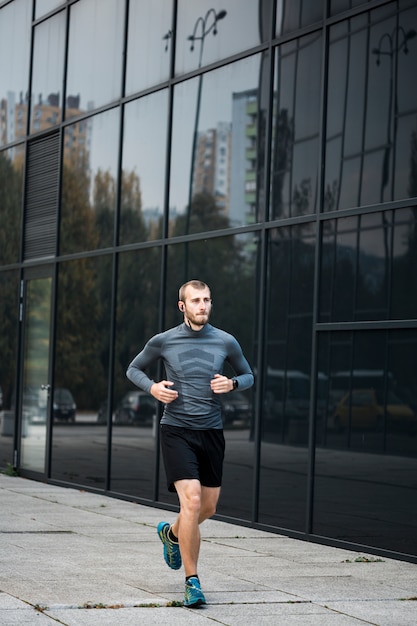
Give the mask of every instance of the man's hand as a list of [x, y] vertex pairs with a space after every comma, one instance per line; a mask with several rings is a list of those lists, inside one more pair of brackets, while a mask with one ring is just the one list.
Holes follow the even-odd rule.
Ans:
[[227, 393], [233, 390], [233, 380], [223, 375], [216, 374], [210, 383], [211, 389], [213, 393], [218, 394]]
[[174, 383], [170, 381], [163, 380], [158, 383], [153, 384], [150, 390], [151, 395], [164, 404], [168, 404], [178, 398], [178, 391], [174, 390], [168, 388], [174, 384]]

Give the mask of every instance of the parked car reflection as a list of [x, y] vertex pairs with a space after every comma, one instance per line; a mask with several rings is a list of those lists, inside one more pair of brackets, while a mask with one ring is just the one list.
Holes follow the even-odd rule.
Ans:
[[70, 422], [75, 422], [77, 406], [71, 392], [67, 389], [63, 388], [57, 388], [54, 390], [53, 403], [53, 414], [54, 420]]
[[115, 424], [131, 424], [152, 425], [157, 412], [157, 404], [155, 399], [150, 395], [145, 392], [137, 391], [130, 391], [124, 395], [121, 401], [118, 405], [115, 412], [114, 421]]
[[[30, 424], [45, 424], [47, 419], [48, 394], [47, 390], [40, 387], [27, 387], [24, 391], [22, 408], [24, 420]], [[54, 390], [52, 410], [54, 420], [58, 421], [75, 422], [77, 406], [71, 392], [68, 389], [59, 387]]]
[[219, 397], [222, 408], [222, 420], [225, 427], [229, 426], [235, 422], [239, 422], [245, 425], [249, 423], [251, 412], [251, 406], [249, 400], [242, 392], [234, 391], [233, 393], [227, 394], [220, 394]]
[[370, 389], [357, 389], [345, 394], [336, 407], [331, 420], [335, 430], [342, 431], [350, 425], [352, 429], [375, 430], [381, 430], [383, 427], [385, 414], [388, 427], [393, 430], [404, 430], [413, 433], [417, 433], [417, 417], [411, 408], [392, 391], [387, 392], [386, 403], [382, 390]]

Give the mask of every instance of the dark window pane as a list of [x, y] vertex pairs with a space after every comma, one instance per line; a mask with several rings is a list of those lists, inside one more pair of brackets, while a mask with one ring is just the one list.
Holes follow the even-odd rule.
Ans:
[[[239, 236], [215, 238], [188, 244], [170, 245], [168, 252], [168, 266], [166, 303], [166, 327], [177, 325], [183, 320], [177, 308], [178, 290], [181, 284], [190, 278], [199, 278], [210, 286], [214, 304], [211, 321], [213, 325], [233, 334], [239, 342], [245, 355], [253, 369], [255, 353], [254, 339], [255, 327], [255, 301], [257, 270], [257, 247], [252, 236], [243, 235]], [[253, 390], [250, 389], [233, 399], [230, 393], [230, 402], [224, 406], [223, 418], [227, 420], [225, 427], [226, 451], [222, 491], [218, 508], [220, 514], [248, 520], [252, 519], [252, 499], [253, 465], [252, 461], [254, 452], [253, 433], [254, 426], [253, 401]], [[167, 492], [164, 472], [161, 468], [160, 483], [162, 501], [174, 503], [178, 500]], [[183, 280], [183, 262], [188, 256], [190, 272]], [[231, 376], [233, 371], [226, 365], [224, 374]], [[242, 492], [236, 485], [247, 484], [247, 488]], [[240, 418], [234, 418], [232, 414], [240, 411]]]
[[396, 319], [417, 319], [417, 210], [415, 208], [397, 210], [394, 214], [394, 220], [392, 275], [391, 316]]
[[159, 238], [162, 234], [162, 222], [165, 189], [164, 178], [166, 159], [167, 105], [167, 91], [163, 90], [151, 95], [129, 103], [125, 106], [122, 178], [122, 184], [119, 243], [123, 244]]
[[109, 349], [111, 302], [111, 278], [112, 261], [110, 256], [96, 258], [82, 259], [61, 264], [59, 268], [58, 287], [56, 352], [55, 363], [55, 390], [64, 389], [54, 400], [58, 406], [58, 396], [71, 394], [74, 403], [63, 404], [63, 410], [67, 412], [75, 402], [76, 410], [74, 421], [64, 422], [65, 416], [59, 414], [54, 418], [52, 456], [52, 476], [57, 479], [105, 489], [107, 446], [107, 429], [98, 425], [98, 414], [102, 401], [106, 396], [109, 383]]
[[0, 145], [10, 143], [26, 136], [26, 130], [28, 110], [28, 88], [30, 45], [31, 37], [30, 32], [32, 4], [26, 0], [16, 0], [0, 8], [0, 57], [3, 61], [0, 76], [0, 95], [2, 122], [2, 131], [0, 135]]
[[[119, 256], [115, 358], [115, 372], [113, 392], [113, 409], [111, 490], [152, 500], [155, 474], [155, 444], [158, 404], [152, 396], [141, 391], [130, 383], [126, 377], [126, 370], [132, 359], [138, 354], [145, 344], [157, 331], [160, 298], [159, 281], [161, 257], [160, 248], [124, 253]], [[104, 423], [109, 419], [106, 393], [103, 398], [100, 420]], [[158, 371], [156, 365], [148, 374], [153, 377], [157, 377]]]
[[330, 0], [330, 15], [335, 15], [341, 12], [354, 8], [371, 1], [372, 0]]
[[258, 82], [262, 65], [260, 55], [247, 59], [182, 83], [175, 87], [174, 100], [173, 138], [171, 158], [170, 219], [171, 235], [181, 235], [251, 223], [258, 218], [260, 188], [257, 181], [261, 180], [258, 163], [263, 161], [264, 112], [259, 97]]
[[23, 144], [15, 146], [11, 149], [0, 152], [0, 265], [18, 262], [20, 258], [21, 220], [23, 189], [23, 171], [25, 159], [25, 148]]
[[0, 272], [0, 318], [2, 322], [0, 329], [0, 349], [2, 356], [0, 363], [0, 410], [1, 414], [0, 433], [0, 467], [4, 468], [9, 464], [14, 464], [13, 458], [15, 417], [15, 402], [16, 398], [15, 389], [18, 341], [18, 316], [19, 274], [17, 270], [8, 272]]
[[319, 535], [412, 554], [415, 548], [417, 503], [415, 482], [417, 449], [417, 388], [414, 374], [417, 366], [417, 333], [415, 329], [389, 332], [381, 331], [350, 333], [321, 333], [319, 339], [319, 369], [323, 378], [327, 380], [327, 392], [324, 386], [317, 412], [323, 419], [317, 421], [317, 437], [314, 515], [314, 532]]
[[[417, 54], [417, 41], [414, 29], [408, 27], [417, 21], [417, 7], [405, 1], [397, 14], [397, 5], [393, 3], [349, 20], [349, 30], [343, 32], [338, 25], [330, 28], [329, 71], [327, 109], [326, 193], [334, 196], [323, 204], [325, 210], [365, 205], [405, 198], [414, 195], [414, 173], [416, 125], [417, 97], [414, 70]], [[334, 140], [340, 138], [340, 153], [334, 153]], [[336, 157], [339, 161], [339, 167], [335, 161]]]
[[64, 63], [65, 25], [65, 11], [38, 25], [35, 30], [33, 59], [32, 82], [31, 127], [31, 132], [38, 132], [49, 128], [61, 122], [62, 116], [62, 90]]
[[281, 0], [276, 0], [277, 7], [276, 22], [276, 35], [278, 36], [322, 20], [323, 14], [324, 4], [322, 0], [293, 0], [289, 1]]
[[99, 0], [84, 0], [70, 6], [70, 19], [66, 106], [66, 119], [70, 118], [113, 101], [121, 95], [122, 60], [123, 45], [124, 4], [114, 0], [108, 0], [104, 3]]
[[309, 36], [299, 40], [296, 47], [293, 43], [276, 48], [276, 72], [274, 93], [276, 94], [273, 147], [272, 154], [271, 201], [271, 219], [312, 213], [316, 210], [317, 198], [319, 143], [319, 130], [320, 118], [319, 109], [320, 99], [321, 37]]
[[[320, 281], [320, 321], [340, 321], [394, 319], [415, 319], [417, 315], [416, 213], [414, 209], [399, 209], [394, 212], [388, 211], [347, 218], [329, 222], [324, 225]], [[391, 299], [389, 290], [391, 285]]]
[[[163, 40], [164, 36], [171, 32], [172, 6], [172, 0], [129, 0], [129, 23], [126, 78], [126, 86], [125, 91], [127, 95], [163, 81], [169, 77], [170, 59], [170, 44], [171, 38]], [[168, 46], [165, 50], [165, 41]]]
[[[268, 299], [266, 349], [267, 365], [262, 393], [264, 400], [262, 423], [262, 442], [261, 451], [259, 520], [264, 523], [300, 530], [304, 529], [305, 513], [304, 495], [306, 487], [308, 427], [309, 420], [313, 290], [314, 272], [315, 238], [309, 231], [309, 225], [272, 230], [269, 245], [268, 274]], [[295, 457], [293, 451], [293, 445], [300, 446]], [[289, 456], [292, 456], [291, 469], [288, 475]], [[291, 508], [285, 505], [291, 499]], [[280, 444], [280, 454], [276, 453]]]
[[[270, 20], [269, 16], [270, 6], [260, 11], [258, 3], [251, 0], [213, 0], [209, 2], [205, 0], [195, 0], [191, 3], [186, 0], [179, 0], [176, 45], [176, 73], [181, 74], [195, 69], [257, 45], [260, 41], [261, 36], [263, 40], [269, 38]], [[194, 43], [189, 39], [194, 36]]]
[[114, 228], [114, 218], [116, 203], [119, 132], [119, 119], [120, 111], [116, 108], [66, 127], [64, 135], [64, 156], [60, 236], [60, 254], [83, 251], [113, 246]]

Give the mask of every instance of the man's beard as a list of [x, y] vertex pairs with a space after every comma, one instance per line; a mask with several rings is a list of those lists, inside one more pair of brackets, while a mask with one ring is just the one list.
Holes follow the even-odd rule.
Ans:
[[197, 326], [201, 326], [201, 327], [207, 324], [209, 320], [210, 314], [211, 313], [206, 313], [204, 314], [199, 314], [193, 315], [191, 316], [187, 314], [187, 317], [191, 324], [193, 324]]

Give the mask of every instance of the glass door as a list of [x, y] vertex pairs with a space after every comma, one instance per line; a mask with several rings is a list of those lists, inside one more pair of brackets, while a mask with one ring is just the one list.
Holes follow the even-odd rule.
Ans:
[[22, 367], [20, 408], [21, 424], [20, 469], [46, 473], [46, 455], [47, 427], [50, 404], [50, 345], [52, 276], [44, 276], [24, 280], [23, 357]]

